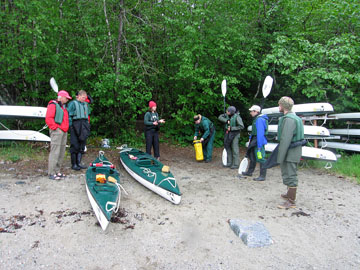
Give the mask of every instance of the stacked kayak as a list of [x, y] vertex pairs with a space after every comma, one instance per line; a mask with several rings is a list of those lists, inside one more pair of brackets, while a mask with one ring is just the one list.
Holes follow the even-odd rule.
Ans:
[[137, 149], [129, 148], [125, 145], [120, 148], [120, 160], [122, 164], [126, 170], [133, 178], [146, 187], [166, 199], [175, 204], [179, 204], [181, 200], [181, 194], [178, 186], [176, 180], [171, 172], [170, 173], [169, 167], [165, 166], [159, 161], [152, 156]]
[[121, 191], [119, 172], [116, 170], [114, 165], [105, 157], [103, 152], [101, 150], [99, 153], [99, 157], [95, 159], [93, 163], [91, 163], [87, 170], [86, 175], [86, 187], [87, 193], [89, 200], [102, 229], [106, 230], [111, 218], [113, 212], [117, 212], [119, 208], [120, 203]]

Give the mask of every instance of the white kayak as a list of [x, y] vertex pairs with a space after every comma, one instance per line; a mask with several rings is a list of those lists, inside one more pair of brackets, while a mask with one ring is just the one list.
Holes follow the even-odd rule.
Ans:
[[[318, 136], [325, 137], [330, 136], [330, 133], [328, 129], [324, 127], [320, 126], [306, 125], [304, 125], [304, 134], [310, 136]], [[268, 128], [268, 133], [271, 133], [276, 134], [278, 130], [278, 125], [269, 125]], [[251, 132], [252, 130], [252, 126], [248, 126], [248, 131]]]
[[46, 107], [25, 106], [16, 106], [0, 105], [0, 118], [35, 118], [33, 119], [40, 118], [45, 118], [47, 109]]
[[360, 129], [329, 129], [330, 134], [333, 135], [350, 136], [350, 137], [354, 136], [355, 137], [360, 136]]
[[360, 152], [360, 144], [355, 144], [336, 142], [319, 142], [319, 145], [324, 148], [339, 149], [347, 151], [358, 152]]
[[[303, 146], [302, 149], [302, 158], [307, 159], [313, 159], [327, 161], [331, 161], [336, 162], [337, 160], [335, 153], [331, 152], [331, 151], [319, 148], [318, 148]], [[275, 143], [268, 143], [265, 147], [265, 151], [269, 152], [273, 152], [276, 147], [279, 144]], [[246, 143], [246, 146], [248, 146], [248, 143]]]
[[51, 141], [50, 137], [44, 134], [37, 131], [29, 130], [0, 130], [0, 140], [4, 140], [31, 141], [49, 142]]
[[[326, 114], [334, 111], [333, 107], [331, 104], [327, 103], [307, 103], [303, 104], [297, 104], [293, 106], [292, 111], [296, 113], [298, 115], [313, 115]], [[279, 107], [272, 107], [270, 108], [264, 108], [261, 113], [273, 117], [282, 115], [279, 110]]]
[[340, 120], [353, 121], [360, 121], [360, 112], [354, 112], [352, 113], [346, 113], [332, 114], [328, 115], [328, 119]]

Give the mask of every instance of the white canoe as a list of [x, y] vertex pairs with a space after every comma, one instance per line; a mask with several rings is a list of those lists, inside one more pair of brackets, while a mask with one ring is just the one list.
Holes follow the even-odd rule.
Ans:
[[[319, 160], [336, 162], [337, 160], [335, 153], [331, 152], [331, 151], [319, 148], [318, 148], [303, 146], [302, 149], [302, 158], [307, 159], [314, 159]], [[278, 144], [276, 143], [268, 143], [265, 147], [265, 151], [270, 152], [274, 151], [274, 150]], [[246, 143], [246, 146], [248, 146], [248, 143]]]
[[347, 151], [360, 152], [360, 144], [340, 143], [342, 142], [319, 142], [319, 145], [325, 148], [338, 149], [344, 150]]
[[25, 106], [16, 106], [0, 105], [0, 118], [35, 118], [33, 119], [40, 118], [45, 118], [47, 109], [46, 107]]
[[6, 140], [25, 141], [32, 141], [49, 142], [51, 141], [50, 137], [44, 134], [37, 131], [29, 130], [0, 130], [0, 140]]
[[360, 129], [330, 129], [329, 131], [331, 135], [335, 135], [350, 136], [360, 136]]
[[346, 113], [332, 114], [328, 115], [328, 119], [342, 120], [353, 121], [360, 121], [360, 112], [354, 112], [352, 113]]
[[[296, 113], [298, 115], [316, 115], [329, 113], [334, 111], [333, 107], [331, 104], [327, 103], [307, 103], [303, 104], [297, 104], [293, 106], [292, 111]], [[279, 107], [273, 107], [271, 108], [265, 108], [262, 110], [262, 114], [266, 114], [273, 117], [282, 115], [279, 110]]]
[[[306, 125], [304, 125], [304, 133], [305, 135], [314, 136], [318, 136], [325, 137], [330, 136], [330, 133], [328, 129], [324, 127], [320, 126]], [[274, 133], [276, 134], [278, 129], [278, 125], [269, 125], [268, 128], [268, 133]], [[248, 131], [251, 132], [252, 130], [252, 126], [248, 126]]]

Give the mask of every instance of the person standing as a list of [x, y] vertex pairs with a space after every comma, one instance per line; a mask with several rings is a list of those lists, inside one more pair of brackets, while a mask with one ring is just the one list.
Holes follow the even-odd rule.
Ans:
[[75, 100], [71, 101], [68, 106], [69, 118], [70, 140], [70, 147], [72, 170], [78, 170], [88, 168], [85, 166], [81, 165], [82, 156], [83, 156], [87, 139], [90, 134], [90, 129], [89, 118], [90, 110], [89, 106], [87, 102], [85, 102], [87, 95], [86, 91], [80, 90], [77, 95]]
[[224, 167], [229, 167], [232, 169], [237, 169], [240, 163], [239, 154], [239, 146], [240, 132], [244, 127], [244, 125], [241, 117], [234, 106], [227, 107], [226, 113], [220, 115], [218, 118], [222, 123], [225, 123], [224, 148], [225, 147], [227, 154], [227, 163]]
[[146, 153], [150, 155], [151, 155], [151, 151], [153, 147], [154, 155], [154, 157], [158, 160], [160, 160], [159, 143], [159, 137], [158, 132], [161, 124], [165, 123], [165, 119], [159, 119], [159, 115], [156, 111], [157, 107], [157, 105], [154, 101], [150, 101], [149, 104], [149, 111], [145, 113], [144, 119], [145, 129], [146, 149]]
[[[283, 182], [287, 187], [287, 193], [280, 196], [286, 201], [279, 205], [278, 208], [285, 209], [297, 207], [295, 203], [298, 183], [297, 168], [299, 162], [302, 154], [302, 147], [301, 143], [304, 139], [304, 127], [301, 119], [295, 113], [291, 111], [294, 104], [294, 101], [289, 97], [283, 96], [278, 103], [280, 112], [284, 113], [283, 117], [279, 118], [278, 129], [278, 133], [279, 147], [277, 157], [277, 161], [280, 165]], [[291, 145], [298, 145], [290, 148]]]
[[69, 127], [69, 119], [68, 112], [65, 105], [71, 97], [66, 90], [62, 90], [58, 92], [58, 96], [57, 100], [52, 100], [48, 103], [45, 121], [48, 126], [51, 140], [51, 144], [48, 165], [48, 171], [49, 179], [54, 180], [60, 180], [66, 176], [60, 172], [61, 170], [65, 153], [67, 138], [67, 134]]
[[205, 162], [207, 163], [211, 162], [212, 158], [213, 144], [215, 136], [215, 128], [213, 124], [209, 119], [199, 114], [194, 116], [195, 128], [195, 132], [193, 140], [197, 140], [197, 138], [201, 133], [201, 137], [200, 140], [202, 144], [204, 157]]
[[259, 181], [264, 181], [266, 178], [266, 168], [264, 168], [265, 156], [265, 145], [267, 144], [267, 140], [266, 136], [268, 131], [268, 116], [264, 114], [261, 114], [261, 108], [257, 105], [253, 105], [249, 110], [250, 114], [253, 118], [252, 125], [252, 129], [246, 155], [250, 160], [250, 164], [248, 170], [241, 175], [248, 176], [252, 176], [256, 166], [256, 162], [260, 162], [260, 176], [252, 180]]

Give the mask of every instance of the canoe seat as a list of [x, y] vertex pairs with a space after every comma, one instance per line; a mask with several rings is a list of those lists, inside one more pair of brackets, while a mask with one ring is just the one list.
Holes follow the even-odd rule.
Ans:
[[136, 161], [136, 165], [140, 167], [151, 167], [155, 166], [158, 167], [159, 165], [157, 161], [155, 159], [147, 157], [146, 156], [142, 157], [140, 155]]

